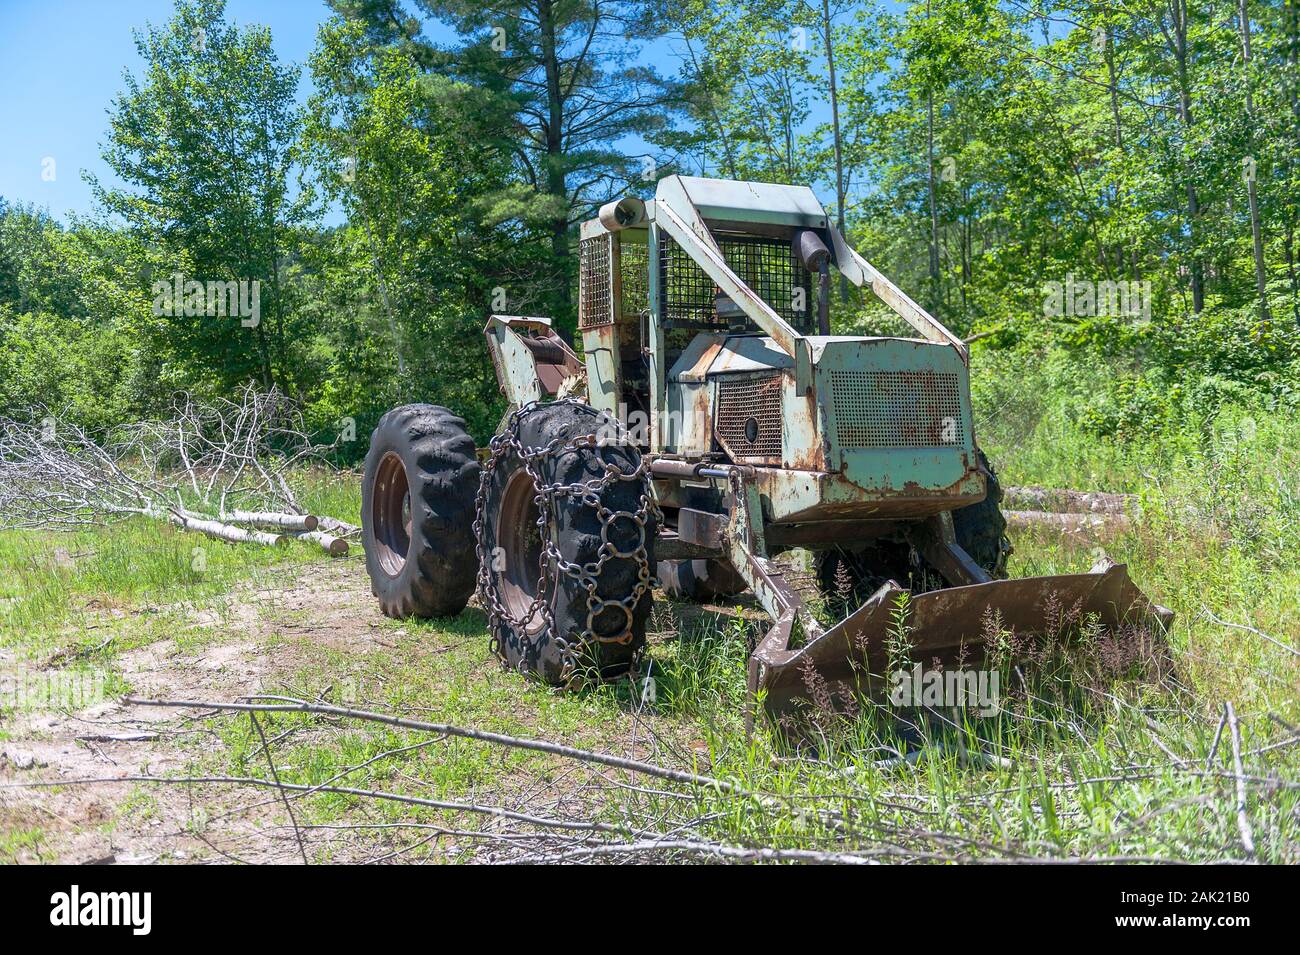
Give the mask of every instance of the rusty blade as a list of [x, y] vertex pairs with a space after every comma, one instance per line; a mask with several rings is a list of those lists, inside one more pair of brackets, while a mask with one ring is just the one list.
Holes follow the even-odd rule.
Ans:
[[[992, 633], [1011, 631], [1024, 636], [1061, 637], [1063, 614], [1069, 618], [1094, 617], [1104, 627], [1115, 631], [1127, 626], [1145, 626], [1162, 637], [1172, 619], [1172, 612], [1151, 602], [1131, 580], [1123, 563], [1114, 565], [1082, 574], [1022, 578], [949, 588], [911, 596], [906, 619], [911, 658], [928, 666], [933, 659], [949, 664], [964, 656], [978, 664], [991, 629], [988, 621], [997, 620]], [[827, 684], [848, 683], [854, 690], [863, 690], [871, 674], [883, 674], [888, 664], [886, 647], [902, 589], [888, 582], [851, 615], [815, 639], [793, 650], [789, 647], [791, 627], [773, 626], [750, 659], [750, 691], [767, 690], [766, 709], [779, 713], [807, 697], [807, 672], [810, 664]]]

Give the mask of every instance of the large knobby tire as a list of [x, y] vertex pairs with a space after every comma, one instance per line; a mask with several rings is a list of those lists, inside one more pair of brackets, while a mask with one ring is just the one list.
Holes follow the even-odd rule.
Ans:
[[956, 541], [975, 561], [995, 579], [1005, 579], [1007, 575], [1007, 561], [1012, 549], [1006, 534], [1007, 522], [1001, 510], [1004, 493], [995, 472], [983, 451], [977, 450], [979, 466], [986, 479], [987, 494], [983, 501], [952, 511]]
[[372, 434], [362, 485], [362, 515], [363, 543], [372, 589], [384, 614], [394, 618], [454, 616], [464, 609], [475, 589], [476, 558], [473, 525], [480, 472], [474, 443], [462, 419], [444, 407], [413, 403], [385, 413]]
[[667, 596], [676, 599], [700, 602], [705, 602], [733, 596], [744, 592], [747, 588], [746, 582], [727, 562], [715, 559], [659, 561], [657, 574], [661, 586]]
[[[651, 609], [656, 523], [649, 479], [634, 445], [621, 441], [622, 430], [614, 418], [573, 400], [523, 408], [493, 441], [493, 459], [484, 472], [477, 521], [480, 599], [489, 615], [495, 649], [507, 666], [553, 685], [570, 686], [591, 677], [611, 680], [633, 668], [644, 646], [647, 620]], [[604, 444], [583, 440], [602, 435]], [[528, 453], [531, 474], [519, 449]], [[584, 567], [590, 574], [565, 572]]]

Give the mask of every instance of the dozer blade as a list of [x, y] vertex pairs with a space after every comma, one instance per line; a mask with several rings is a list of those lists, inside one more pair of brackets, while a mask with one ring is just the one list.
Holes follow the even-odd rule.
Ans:
[[[1027, 646], [1031, 641], [1064, 640], [1078, 625], [1093, 621], [1123, 640], [1163, 642], [1173, 612], [1151, 602], [1131, 580], [1123, 564], [1104, 563], [1087, 573], [999, 580], [909, 595], [905, 622], [910, 659], [928, 669], [932, 664], [977, 667], [985, 660], [988, 640], [1014, 633], [1016, 645]], [[750, 692], [766, 691], [765, 708], [773, 717], [794, 710], [809, 700], [813, 684], [826, 684], [834, 694], [844, 685], [856, 694], [869, 693], [887, 670], [891, 627], [897, 630], [900, 588], [889, 581], [849, 617], [800, 646], [790, 647], [795, 614], [783, 614], [757, 647], [749, 662]]]

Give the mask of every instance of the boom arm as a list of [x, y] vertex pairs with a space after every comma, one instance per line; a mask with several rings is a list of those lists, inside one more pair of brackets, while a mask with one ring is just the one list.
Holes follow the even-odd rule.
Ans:
[[907, 295], [852, 248], [833, 226], [828, 226], [834, 247], [837, 265], [842, 275], [855, 285], [869, 288], [888, 306], [929, 340], [951, 345], [959, 352], [964, 362], [968, 362], [968, 350], [965, 343]]
[[[800, 394], [805, 393], [811, 377], [811, 352], [805, 337], [757, 295], [727, 264], [703, 216], [695, 206], [687, 182], [698, 188], [698, 181], [673, 176], [660, 182], [652, 215], [657, 226], [667, 233], [739, 308], [795, 360], [796, 384]], [[953, 347], [968, 362], [967, 345], [855, 251], [829, 222], [811, 190], [793, 190], [789, 187], [764, 185], [751, 187], [763, 190], [770, 202], [774, 196], [801, 204], [796, 212], [778, 212], [774, 207], [770, 215], [783, 215], [792, 222], [826, 229], [831, 239], [837, 266], [846, 279], [860, 287], [867, 288], [926, 339]]]

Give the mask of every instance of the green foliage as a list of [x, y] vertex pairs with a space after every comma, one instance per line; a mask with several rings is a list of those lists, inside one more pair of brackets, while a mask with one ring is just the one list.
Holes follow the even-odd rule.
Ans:
[[[223, 0], [178, 0], [174, 18], [162, 27], [136, 32], [136, 47], [145, 64], [144, 76], [124, 75], [125, 91], [114, 100], [104, 158], [127, 188], [108, 187], [90, 178], [104, 211], [123, 220], [131, 232], [163, 250], [169, 271], [148, 276], [155, 322], [151, 330], [177, 362], [207, 369], [207, 377], [223, 388], [253, 378], [291, 393], [305, 370], [295, 348], [306, 330], [292, 305], [294, 293], [282, 282], [292, 227], [303, 219], [303, 208], [289, 198], [289, 177], [300, 121], [293, 102], [299, 71], [279, 65], [266, 27], [236, 28], [225, 21]], [[229, 317], [161, 311], [157, 281], [164, 289], [176, 273], [189, 280], [260, 282], [260, 313], [251, 324]]]

